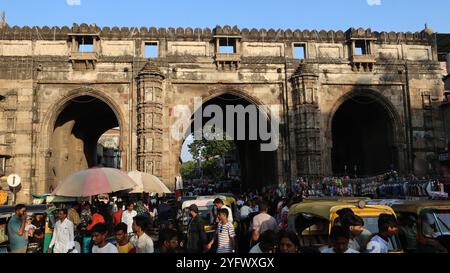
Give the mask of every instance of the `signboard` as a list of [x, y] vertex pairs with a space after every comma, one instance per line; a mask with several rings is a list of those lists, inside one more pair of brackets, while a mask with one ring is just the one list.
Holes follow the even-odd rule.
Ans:
[[16, 188], [20, 186], [21, 182], [21, 177], [19, 175], [15, 174], [12, 174], [8, 176], [7, 181], [8, 185], [12, 188]]

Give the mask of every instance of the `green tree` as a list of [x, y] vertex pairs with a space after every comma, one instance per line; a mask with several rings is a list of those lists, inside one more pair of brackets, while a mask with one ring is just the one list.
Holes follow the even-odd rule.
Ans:
[[222, 157], [228, 153], [231, 149], [233, 144], [231, 140], [226, 140], [227, 135], [221, 128], [217, 128], [214, 126], [211, 128], [202, 128], [201, 132], [196, 132], [204, 137], [201, 139], [195, 139], [188, 147], [191, 154], [195, 160], [199, 161], [210, 160], [213, 158]]
[[[221, 129], [213, 128], [210, 130], [206, 130], [201, 133], [207, 133], [207, 136], [201, 139], [197, 139], [192, 142], [188, 147], [191, 154], [196, 162], [201, 162], [200, 166], [202, 170], [203, 175], [211, 179], [215, 180], [219, 179], [223, 176], [224, 172], [224, 167], [222, 163], [221, 165], [220, 159], [224, 157], [232, 148], [233, 142], [229, 140], [223, 139], [227, 136]], [[208, 139], [216, 138], [213, 140], [208, 140]]]
[[197, 165], [195, 161], [189, 161], [182, 164], [181, 164], [180, 168], [180, 172], [183, 179], [188, 180], [199, 178], [197, 177], [197, 173], [196, 171]]
[[221, 157], [227, 154], [231, 150], [232, 146], [232, 142], [228, 140], [207, 140], [203, 139], [201, 140], [196, 140], [188, 146], [190, 152], [195, 160], [201, 160], [199, 161], [208, 160], [218, 157]]
[[201, 162], [201, 167], [203, 175], [211, 179], [215, 180], [219, 179], [223, 176], [224, 172], [224, 166], [220, 163], [220, 159], [224, 156], [231, 150], [232, 146], [232, 142], [227, 140], [204, 140], [196, 140], [191, 144], [189, 146], [189, 150], [195, 160]]
[[219, 159], [213, 158], [215, 159], [206, 160], [202, 162], [201, 167], [204, 175], [209, 178], [215, 180], [219, 179], [223, 176], [224, 170], [222, 165], [220, 164]]

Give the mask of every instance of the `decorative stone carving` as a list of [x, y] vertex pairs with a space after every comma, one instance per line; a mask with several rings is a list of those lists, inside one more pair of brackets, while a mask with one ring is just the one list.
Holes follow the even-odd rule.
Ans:
[[320, 133], [321, 132], [320, 117], [321, 114], [318, 105], [317, 97], [318, 83], [318, 77], [317, 70], [314, 64], [305, 63], [300, 65], [294, 74], [291, 79], [293, 94], [295, 105], [295, 127], [297, 164], [297, 173], [302, 176], [315, 176], [322, 175], [322, 153]]
[[163, 81], [165, 77], [156, 65], [152, 62], [148, 61], [138, 75], [137, 79], [138, 91], [138, 119], [137, 138], [138, 136], [137, 170], [153, 174], [157, 176], [161, 176], [162, 144], [162, 117], [163, 103], [162, 99], [163, 93]]

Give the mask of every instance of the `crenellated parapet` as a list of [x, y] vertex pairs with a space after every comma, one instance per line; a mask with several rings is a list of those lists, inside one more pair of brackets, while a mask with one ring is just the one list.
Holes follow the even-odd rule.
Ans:
[[433, 44], [434, 35], [428, 31], [414, 32], [379, 32], [361, 28], [356, 29], [352, 28], [346, 31], [339, 31], [287, 29], [267, 29], [246, 28], [240, 29], [235, 26], [217, 26], [213, 29], [207, 28], [183, 28], [129, 27], [105, 27], [101, 28], [94, 24], [89, 25], [84, 23], [79, 25], [74, 23], [72, 27], [65, 26], [61, 27], [56, 26], [52, 27], [44, 26], [45, 27], [13, 26], [7, 25], [0, 30], [0, 40], [66, 40], [69, 34], [83, 34], [90, 35], [95, 34], [101, 37], [111, 39], [130, 39], [134, 38], [151, 39], [183, 40], [187, 41], [212, 40], [216, 35], [237, 36], [241, 36], [243, 41], [269, 42], [273, 41], [282, 42], [300, 42], [305, 41], [328, 42], [344, 42], [352, 38], [368, 38], [373, 39], [381, 43], [398, 43]]

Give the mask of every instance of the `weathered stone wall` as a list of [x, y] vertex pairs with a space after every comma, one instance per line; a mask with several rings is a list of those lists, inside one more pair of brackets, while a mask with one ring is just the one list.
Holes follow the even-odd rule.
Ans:
[[[48, 181], [55, 155], [68, 148], [65, 142], [58, 144], [56, 151], [51, 148], [56, 119], [70, 100], [82, 95], [92, 96], [105, 102], [115, 113], [120, 125], [121, 168], [125, 170], [144, 169], [138, 162], [138, 158], [155, 166], [147, 169], [156, 173], [169, 187], [174, 188], [175, 178], [179, 173], [179, 158], [182, 142], [171, 139], [170, 130], [177, 118], [172, 115], [174, 107], [180, 104], [187, 105], [194, 111], [193, 98], [197, 96], [207, 100], [224, 93], [233, 93], [259, 105], [283, 104], [281, 122], [282, 141], [277, 152], [279, 182], [290, 180], [300, 175], [331, 175], [332, 119], [339, 106], [354, 94], [363, 94], [380, 100], [391, 115], [395, 132], [395, 144], [398, 149], [399, 167], [403, 172], [414, 171], [418, 174], [427, 174], [437, 169], [436, 153], [446, 145], [439, 140], [444, 136], [443, 125], [438, 103], [443, 87], [432, 34], [425, 31], [415, 33], [373, 32], [369, 30], [328, 31], [244, 29], [232, 28], [228, 26], [211, 29], [173, 28], [100, 28], [84, 24], [71, 27], [54, 28], [6, 27], [0, 29], [0, 96], [4, 97], [0, 102], [0, 155], [7, 156], [7, 174], [17, 173], [23, 177], [23, 187], [18, 196], [20, 201], [29, 201], [31, 192], [45, 193], [59, 181]], [[163, 78], [157, 87], [161, 94], [158, 113], [149, 118], [162, 117], [157, 126], [157, 137], [152, 124], [138, 124], [139, 103], [143, 98], [138, 76], [145, 64], [145, 43], [158, 44], [158, 58], [151, 60]], [[95, 53], [75, 52], [80, 36], [93, 38]], [[216, 49], [221, 38], [236, 42], [236, 53], [227, 55], [220, 54]], [[366, 56], [354, 56], [353, 47], [363, 40], [371, 50]], [[294, 47], [298, 45], [305, 45], [305, 61], [294, 59]], [[145, 131], [145, 143], [152, 143], [151, 147], [141, 147], [142, 139], [138, 141], [138, 135]], [[430, 105], [424, 108], [423, 96], [430, 96]], [[65, 171], [69, 172], [83, 167], [77, 164]]]

